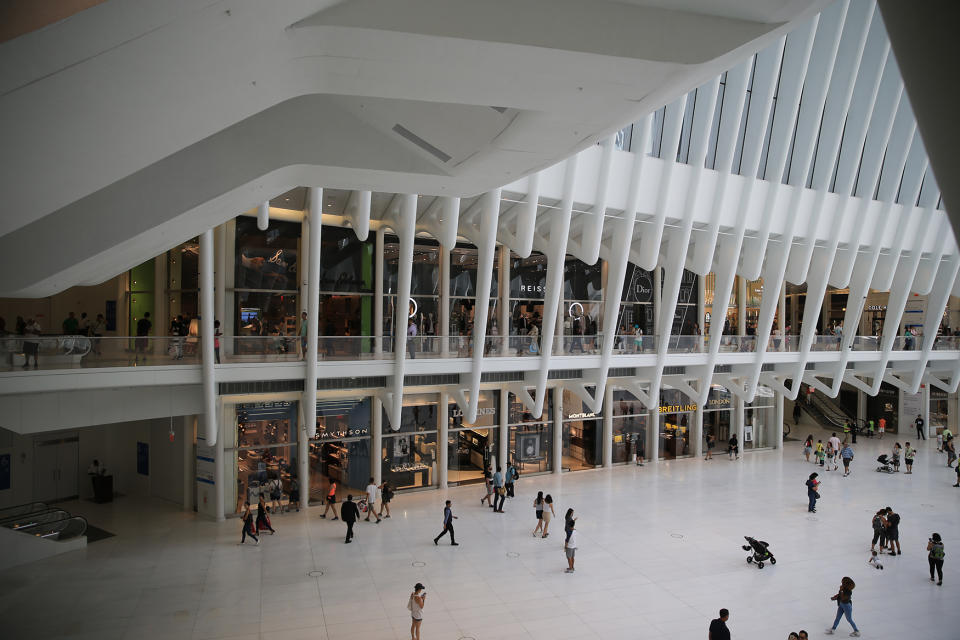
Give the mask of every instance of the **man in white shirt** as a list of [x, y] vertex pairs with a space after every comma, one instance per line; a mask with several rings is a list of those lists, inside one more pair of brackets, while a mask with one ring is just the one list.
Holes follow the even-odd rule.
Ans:
[[841, 442], [836, 433], [832, 433], [832, 436], [828, 439], [828, 443], [834, 453], [834, 470], [838, 469], [837, 459], [839, 458], [839, 454], [841, 450]]
[[371, 477], [366, 488], [367, 498], [367, 514], [366, 521], [370, 521], [370, 515], [373, 514], [376, 516], [376, 523], [381, 523], [381, 518], [377, 514], [375, 508], [378, 488], [373, 477]]

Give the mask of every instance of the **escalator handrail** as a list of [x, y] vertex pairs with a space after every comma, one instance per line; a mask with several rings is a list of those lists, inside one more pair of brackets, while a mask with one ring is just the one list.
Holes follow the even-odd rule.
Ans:
[[43, 517], [52, 514], [64, 514], [69, 517], [71, 512], [58, 508], [52, 508], [46, 511], [36, 513], [26, 514], [0, 522], [0, 526], [8, 528], [17, 531], [21, 530], [28, 525], [31, 526], [48, 522], [53, 522], [63, 518], [59, 517], [48, 520]]
[[30, 529], [37, 527], [41, 527], [58, 523], [77, 517], [83, 517], [81, 516], [75, 516], [64, 510], [64, 516], [56, 519], [43, 522], [36, 522], [22, 526], [13, 530], [19, 532], [28, 533]]
[[67, 538], [65, 538], [66, 540], [85, 535], [86, 530], [88, 527], [88, 522], [85, 517], [78, 515], [72, 515], [68, 518], [56, 521], [51, 524], [63, 524], [63, 526], [58, 529], [52, 530], [45, 535], [41, 535], [38, 537], [50, 538], [54, 532], [57, 534], [56, 541], [61, 541], [60, 535], [66, 527], [71, 521], [77, 521], [81, 523], [82, 527], [78, 533]]
[[[30, 502], [0, 509], [0, 520], [5, 519], [11, 515], [14, 516], [24, 514], [32, 513], [45, 510], [49, 508], [47, 504], [43, 502]], [[21, 511], [16, 511], [24, 508], [25, 507], [29, 508]], [[15, 512], [13, 513], [8, 515], [8, 512]]]

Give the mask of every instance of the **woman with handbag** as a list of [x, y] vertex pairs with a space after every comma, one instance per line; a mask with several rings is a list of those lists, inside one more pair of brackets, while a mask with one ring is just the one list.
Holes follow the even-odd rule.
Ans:
[[854, 581], [848, 577], [843, 577], [840, 587], [837, 594], [831, 597], [831, 600], [836, 601], [838, 607], [836, 617], [832, 627], [825, 630], [825, 634], [832, 635], [838, 626], [841, 619], [844, 615], [853, 629], [849, 636], [854, 637], [859, 637], [860, 633], [855, 623], [852, 618], [852, 591], [855, 587]]
[[810, 474], [806, 482], [808, 499], [808, 512], [815, 513], [816, 511], [816, 501], [820, 498], [820, 494], [818, 493], [818, 489], [820, 482], [818, 479], [818, 474], [815, 472]]

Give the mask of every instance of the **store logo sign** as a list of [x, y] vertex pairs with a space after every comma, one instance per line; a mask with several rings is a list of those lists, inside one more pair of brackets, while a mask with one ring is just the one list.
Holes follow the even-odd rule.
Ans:
[[535, 285], [527, 285], [520, 283], [520, 293], [537, 293], [542, 294], [544, 291], [544, 286], [539, 284]]
[[708, 400], [708, 406], [729, 406], [731, 402], [729, 396], [724, 398], [716, 398]]
[[[496, 415], [496, 407], [479, 407], [477, 413], [478, 417], [488, 415]], [[459, 407], [455, 407], [450, 410], [451, 417], [458, 418], [462, 418], [464, 415], [463, 411]]]
[[592, 418], [596, 417], [595, 412], [583, 412], [579, 413], [575, 413], [567, 415], [567, 419], [581, 419]]
[[330, 430], [323, 429], [319, 435], [320, 439], [329, 440], [337, 440], [346, 438], [367, 436], [369, 432], [368, 428], [348, 428], [350, 429]]
[[690, 412], [698, 410], [697, 404], [664, 405], [660, 405], [659, 409], [659, 413], [669, 413]]

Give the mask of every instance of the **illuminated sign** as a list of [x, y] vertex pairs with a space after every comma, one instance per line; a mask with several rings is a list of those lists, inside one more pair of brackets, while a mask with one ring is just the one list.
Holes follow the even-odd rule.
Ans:
[[[496, 415], [496, 407], [479, 407], [477, 411], [477, 416], [490, 415]], [[453, 407], [450, 411], [451, 417], [462, 418], [464, 415], [463, 411], [458, 407]]]
[[592, 418], [596, 417], [595, 412], [582, 412], [580, 413], [575, 413], [567, 415], [567, 419], [571, 420], [578, 419]]
[[669, 413], [690, 412], [698, 410], [697, 404], [664, 405], [660, 405], [659, 409], [659, 413]]

